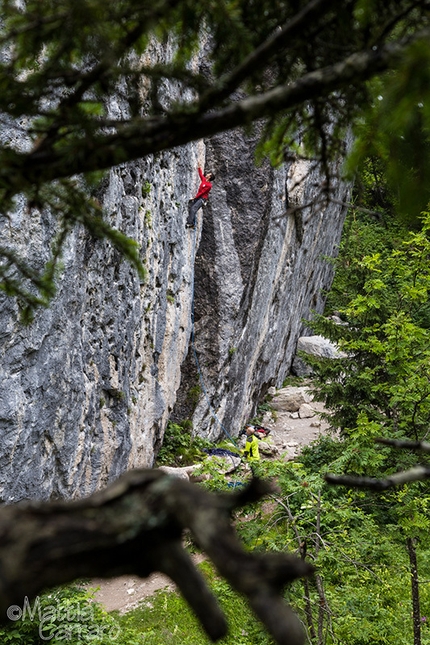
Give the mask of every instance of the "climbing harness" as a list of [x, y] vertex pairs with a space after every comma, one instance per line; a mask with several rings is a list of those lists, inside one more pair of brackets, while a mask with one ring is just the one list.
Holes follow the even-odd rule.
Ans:
[[[204, 381], [195, 345], [195, 332], [194, 309], [194, 270], [193, 268], [192, 277], [192, 290], [191, 297], [192, 295], [191, 308], [191, 344], [202, 389], [206, 399], [210, 413], [224, 433], [237, 449], [238, 447], [234, 439], [233, 439], [217, 416], [211, 404]], [[196, 239], [197, 221], [194, 228], [193, 243], [193, 250], [192, 254], [193, 260], [193, 267], [194, 267], [196, 248]]]

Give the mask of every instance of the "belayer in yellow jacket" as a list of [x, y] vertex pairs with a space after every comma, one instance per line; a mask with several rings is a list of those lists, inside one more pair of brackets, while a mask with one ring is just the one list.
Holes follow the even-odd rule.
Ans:
[[245, 447], [242, 452], [248, 461], [251, 462], [260, 460], [259, 449], [258, 444], [258, 440], [255, 435], [253, 426], [247, 426], [245, 429], [247, 437]]

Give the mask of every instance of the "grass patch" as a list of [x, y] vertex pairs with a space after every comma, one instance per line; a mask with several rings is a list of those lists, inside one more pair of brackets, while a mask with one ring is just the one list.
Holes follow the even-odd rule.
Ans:
[[[146, 645], [209, 645], [213, 642], [207, 637], [190, 608], [178, 593], [173, 592], [159, 591], [137, 608], [122, 616], [115, 616], [123, 630], [128, 633], [140, 633], [140, 642]], [[253, 615], [244, 599], [232, 590], [229, 584], [217, 576], [212, 565], [207, 562], [202, 562], [199, 567], [223, 610], [229, 626], [229, 633], [225, 638], [218, 641], [219, 645], [273, 645], [274, 641]]]

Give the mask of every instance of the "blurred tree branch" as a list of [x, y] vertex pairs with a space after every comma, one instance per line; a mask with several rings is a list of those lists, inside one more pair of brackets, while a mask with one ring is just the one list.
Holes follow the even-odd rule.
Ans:
[[8, 606], [22, 604], [24, 597], [34, 597], [43, 589], [69, 582], [81, 577], [107, 577], [130, 574], [146, 577], [156, 570], [166, 574], [175, 582], [212, 640], [220, 639], [227, 633], [227, 623], [218, 605], [182, 544], [182, 531], [189, 529], [195, 541], [235, 590], [244, 595], [255, 613], [279, 645], [298, 645], [304, 641], [300, 622], [282, 598], [283, 587], [294, 579], [312, 574], [312, 566], [293, 555], [281, 553], [253, 554], [243, 549], [232, 527], [230, 515], [235, 508], [259, 499], [271, 490], [268, 483], [255, 479], [242, 492], [234, 494], [211, 494], [198, 486], [155, 470], [135, 470], [127, 473], [106, 489], [82, 500], [71, 502], [34, 503], [6, 506], [0, 509], [0, 565], [2, 572], [0, 587], [0, 614], [5, 622]]
[[[418, 465], [410, 469], [393, 474], [383, 479], [360, 476], [336, 475], [326, 474], [325, 479], [328, 483], [336, 485], [343, 485], [352, 487], [363, 488], [374, 490], [384, 490], [411, 482], [420, 481], [430, 478], [430, 467], [422, 465]], [[417, 450], [424, 452], [430, 452], [430, 444], [425, 442], [415, 442], [382, 438], [378, 438], [375, 442], [401, 449]]]

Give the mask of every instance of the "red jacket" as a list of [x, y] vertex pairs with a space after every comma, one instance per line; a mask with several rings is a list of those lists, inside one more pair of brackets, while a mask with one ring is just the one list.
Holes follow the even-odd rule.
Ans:
[[208, 199], [209, 193], [212, 187], [212, 184], [207, 180], [202, 171], [199, 167], [198, 170], [201, 181], [198, 191], [194, 199], [202, 198], [204, 199]]

